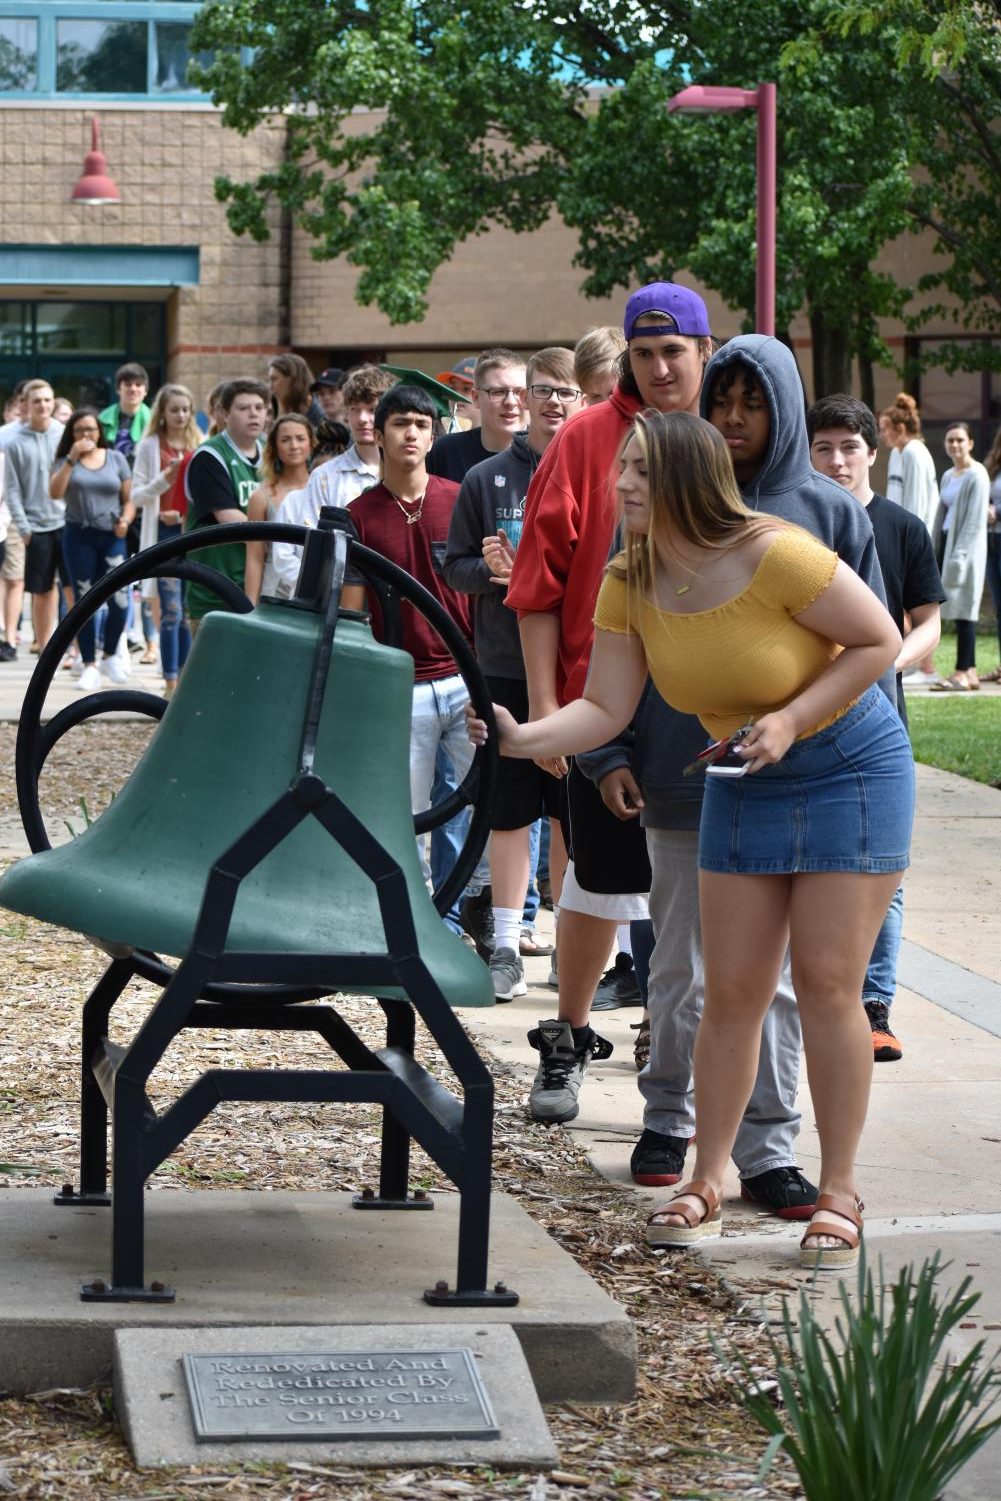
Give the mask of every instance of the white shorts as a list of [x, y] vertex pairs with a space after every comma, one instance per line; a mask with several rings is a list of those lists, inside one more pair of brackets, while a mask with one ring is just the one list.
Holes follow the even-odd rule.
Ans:
[[559, 905], [561, 910], [568, 910], [621, 923], [649, 918], [648, 895], [640, 893], [594, 893], [582, 889], [576, 879], [574, 864], [571, 860], [567, 866]]

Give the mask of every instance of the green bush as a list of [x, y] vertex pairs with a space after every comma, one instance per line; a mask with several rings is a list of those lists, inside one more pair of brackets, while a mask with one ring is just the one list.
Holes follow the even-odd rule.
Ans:
[[949, 1480], [1001, 1425], [1001, 1417], [988, 1417], [1001, 1395], [1001, 1368], [983, 1362], [983, 1340], [958, 1361], [943, 1350], [947, 1339], [980, 1299], [967, 1276], [955, 1292], [941, 1296], [935, 1284], [944, 1268], [937, 1253], [917, 1271], [906, 1265], [888, 1289], [881, 1281], [877, 1292], [862, 1255], [855, 1300], [842, 1286], [833, 1338], [822, 1326], [804, 1292], [800, 1294], [798, 1319], [794, 1322], [784, 1299], [782, 1332], [767, 1332], [776, 1366], [777, 1393], [739, 1356], [741, 1400], [771, 1438], [760, 1467], [763, 1478], [781, 1450], [795, 1466], [807, 1501], [937, 1501]]

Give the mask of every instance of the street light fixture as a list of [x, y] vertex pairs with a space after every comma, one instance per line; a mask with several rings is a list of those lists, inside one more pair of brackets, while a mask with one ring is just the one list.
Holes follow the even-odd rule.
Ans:
[[85, 158], [83, 173], [72, 191], [71, 201], [85, 205], [98, 206], [121, 203], [121, 196], [116, 184], [110, 175], [107, 159], [100, 148], [99, 124], [97, 117], [92, 117], [92, 148]]
[[776, 171], [776, 84], [762, 83], [753, 89], [707, 85], [691, 85], [678, 92], [667, 103], [668, 113], [728, 113], [750, 108], [758, 111], [756, 168], [757, 190], [756, 227], [757, 249], [755, 322], [758, 333], [774, 335], [775, 325]]

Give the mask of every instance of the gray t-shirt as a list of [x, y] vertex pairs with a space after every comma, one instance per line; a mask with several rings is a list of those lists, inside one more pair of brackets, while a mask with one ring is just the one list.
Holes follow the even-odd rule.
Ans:
[[105, 463], [99, 470], [91, 470], [81, 462], [75, 463], [65, 495], [65, 520], [70, 523], [103, 531], [112, 531], [121, 511], [121, 485], [132, 476], [127, 459], [119, 452], [109, 448], [105, 450]]

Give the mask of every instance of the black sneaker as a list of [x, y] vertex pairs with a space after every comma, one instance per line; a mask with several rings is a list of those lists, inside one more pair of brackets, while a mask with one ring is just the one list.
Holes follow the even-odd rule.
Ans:
[[818, 1191], [795, 1165], [773, 1169], [741, 1181], [741, 1197], [777, 1217], [787, 1220], [809, 1220], [815, 1211]]
[[630, 1169], [633, 1180], [640, 1185], [654, 1187], [666, 1187], [679, 1182], [684, 1172], [685, 1157], [690, 1143], [690, 1138], [676, 1138], [645, 1128], [632, 1153], [630, 1160]]
[[591, 1009], [597, 1011], [617, 1009], [628, 1006], [643, 1005], [631, 955], [619, 952], [616, 957], [614, 964], [603, 976], [596, 989]]
[[578, 1097], [586, 1069], [592, 1059], [602, 1060], [612, 1055], [613, 1045], [589, 1028], [585, 1040], [576, 1046], [569, 1021], [553, 1019], [540, 1021], [539, 1025], [528, 1033], [528, 1041], [540, 1054], [540, 1063], [529, 1096], [529, 1112], [532, 1119], [545, 1124], [561, 1123], [574, 1119], [579, 1111]]
[[17, 648], [5, 641], [0, 644], [0, 662], [7, 662], [16, 660], [17, 656]]
[[889, 1023], [889, 1008], [885, 1003], [872, 1001], [863, 1003], [871, 1028], [875, 1062], [899, 1061], [902, 1057], [902, 1045], [892, 1032]]
[[461, 902], [459, 910], [459, 920], [464, 930], [473, 940], [479, 955], [484, 962], [489, 963], [495, 944], [491, 886], [485, 886], [482, 891], [474, 896], [468, 896]]

